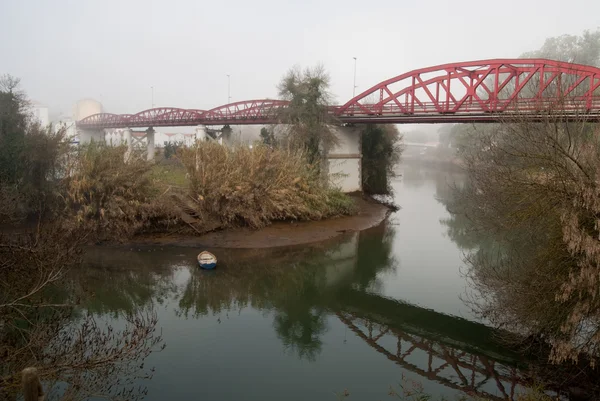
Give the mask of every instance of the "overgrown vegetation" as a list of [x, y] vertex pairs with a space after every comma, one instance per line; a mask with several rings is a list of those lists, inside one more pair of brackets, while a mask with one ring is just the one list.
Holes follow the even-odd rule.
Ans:
[[395, 125], [379, 125], [369, 124], [361, 127], [362, 143], [362, 166], [361, 170], [362, 178], [363, 192], [371, 194], [391, 194], [391, 178], [395, 177], [395, 167], [400, 160], [402, 150], [401, 143], [402, 137], [397, 129]]
[[65, 392], [57, 396], [69, 399], [83, 399], [89, 395], [133, 399], [145, 393], [142, 387], [126, 388], [129, 376], [140, 373], [142, 362], [162, 340], [154, 332], [158, 320], [151, 310], [128, 316], [128, 324], [120, 331], [100, 328], [91, 316], [78, 316], [73, 313], [79, 298], [87, 296], [84, 290], [67, 290], [66, 272], [79, 266], [82, 246], [102, 240], [123, 240], [144, 232], [187, 228], [199, 233], [235, 226], [259, 228], [278, 220], [313, 220], [354, 213], [353, 200], [336, 189], [329, 188], [322, 164], [327, 149], [335, 143], [328, 107], [327, 76], [321, 68], [302, 72], [293, 70], [283, 81], [279, 91], [292, 105], [280, 118], [289, 129], [281, 142], [270, 129], [263, 132], [264, 146], [229, 148], [210, 142], [199, 143], [187, 149], [177, 143], [169, 144], [165, 150], [165, 165], [157, 166], [145, 160], [141, 153], [127, 151], [125, 147], [94, 143], [74, 148], [64, 138], [64, 132], [40, 126], [29, 116], [27, 99], [18, 89], [18, 80], [7, 77], [0, 81], [0, 220], [3, 227], [0, 242], [0, 359], [0, 397], [14, 398], [18, 391], [20, 370], [35, 365], [45, 384], [60, 383]]
[[113, 147], [93, 142], [76, 150], [68, 166], [67, 177], [63, 180], [65, 204], [64, 214], [69, 215], [74, 214], [75, 225], [94, 234], [94, 238], [99, 240], [128, 238], [144, 229], [168, 224], [175, 221], [174, 213], [159, 195], [150, 174], [152, 165], [146, 161], [142, 152], [134, 152], [125, 160], [126, 146]]
[[267, 146], [275, 146], [278, 144], [277, 143], [273, 129], [271, 129], [266, 127], [262, 127], [260, 131], [260, 135], [262, 143]]
[[475, 144], [463, 152], [470, 183], [459, 191], [451, 209], [456, 212], [467, 214], [481, 245], [485, 238], [491, 239], [485, 246], [477, 246], [467, 257], [471, 267], [469, 274], [478, 290], [474, 304], [480, 313], [497, 325], [526, 334], [531, 338], [547, 343], [552, 349], [551, 358], [554, 362], [575, 361], [582, 355], [593, 364], [600, 355], [600, 304], [597, 295], [600, 254], [598, 219], [600, 215], [600, 147], [600, 131], [597, 126], [584, 121], [568, 122], [557, 116], [550, 115], [542, 122], [532, 122], [526, 119], [504, 123], [499, 128], [480, 131]]
[[59, 156], [66, 150], [61, 133], [53, 133], [51, 129], [42, 126], [30, 118], [28, 109], [29, 105], [24, 95], [18, 88], [19, 80], [6, 76], [0, 78], [0, 198], [3, 206], [0, 210], [0, 223], [15, 222], [47, 213], [55, 190], [57, 176], [59, 173], [61, 160]]
[[175, 156], [176, 156], [178, 150], [184, 146], [184, 142], [182, 141], [165, 141], [164, 144], [164, 150], [163, 155], [165, 159], [170, 159]]
[[[491, 125], [474, 125], [448, 130], [448, 140], [458, 149], [465, 165], [469, 180], [465, 187], [457, 190], [455, 201], [447, 206], [468, 219], [451, 218], [450, 224], [469, 221], [469, 228], [451, 227], [453, 233], [471, 237], [472, 248], [466, 257], [470, 267], [468, 274], [477, 290], [471, 303], [481, 315], [496, 325], [528, 335], [532, 345], [551, 347], [550, 360], [556, 363], [568, 361], [594, 366], [600, 354], [600, 302], [597, 296], [600, 266], [599, 226], [600, 210], [600, 131], [597, 124], [589, 123], [584, 114], [569, 122], [557, 112], [549, 111], [541, 121], [533, 122], [525, 117]], [[548, 39], [541, 50], [523, 55], [527, 57], [546, 57], [572, 62], [580, 62], [596, 65], [600, 64], [600, 31], [584, 33], [581, 37], [569, 36]], [[549, 87], [548, 92], [555, 94], [573, 82], [558, 82]], [[555, 106], [559, 112], [564, 105], [559, 102]], [[537, 92], [533, 82], [529, 90]]]
[[200, 232], [214, 229], [235, 226], [247, 226], [258, 229], [276, 220], [315, 220], [338, 215], [348, 214], [353, 211], [353, 201], [337, 190], [328, 188], [315, 165], [306, 163], [305, 155], [299, 151], [278, 148], [274, 149], [264, 146], [228, 148], [211, 142], [198, 142], [192, 147], [182, 149], [180, 156], [190, 178], [190, 191], [188, 196], [178, 199], [182, 210], [187, 211], [187, 222]]
[[[63, 399], [84, 399], [90, 395], [134, 399], [143, 394], [143, 388], [133, 384], [133, 377], [145, 374], [139, 365], [162, 339], [154, 333], [156, 319], [151, 312], [133, 314], [120, 332], [108, 327], [102, 328], [90, 317], [76, 317], [73, 313], [78, 298], [86, 294], [64, 291], [66, 271], [78, 266], [81, 248], [92, 235], [84, 221], [90, 216], [99, 217], [111, 201], [105, 196], [119, 193], [101, 186], [120, 178], [108, 179], [101, 174], [106, 168], [87, 170], [88, 176], [82, 176], [84, 169], [94, 163], [84, 157], [74, 164], [69, 146], [63, 139], [63, 132], [53, 133], [51, 128], [41, 127], [29, 116], [27, 99], [18, 89], [18, 80], [4, 76], [0, 81], [0, 214], [3, 231], [0, 235], [0, 270], [0, 399], [15, 399], [20, 389], [20, 373], [23, 368], [35, 366], [50, 391], [57, 388], [52, 384], [61, 383]], [[118, 379], [124, 386], [112, 386]], [[48, 400], [58, 394], [47, 394]]]

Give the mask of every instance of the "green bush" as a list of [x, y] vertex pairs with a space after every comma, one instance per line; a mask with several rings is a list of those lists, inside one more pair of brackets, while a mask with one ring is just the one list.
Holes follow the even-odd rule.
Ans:
[[395, 176], [394, 168], [399, 161], [402, 151], [400, 144], [402, 138], [395, 126], [396, 125], [382, 125], [368, 124], [363, 127], [362, 132], [362, 151], [363, 155], [362, 164], [362, 178], [363, 192], [371, 194], [391, 194], [390, 180]]
[[5, 84], [12, 79], [8, 77], [0, 77], [0, 200], [3, 206], [0, 212], [0, 222], [19, 222], [26, 218], [48, 213], [55, 199], [55, 192], [57, 181], [63, 167], [61, 163], [66, 147], [63, 132], [54, 133], [51, 127], [41, 127], [28, 113], [28, 103], [23, 94], [17, 91], [13, 85], [17, 85], [19, 80], [12, 80], [12, 85]]
[[184, 145], [183, 141], [177, 141], [173, 142], [169, 141], [165, 141], [164, 144], [164, 157], [165, 159], [169, 159], [177, 154], [177, 151], [184, 146]]

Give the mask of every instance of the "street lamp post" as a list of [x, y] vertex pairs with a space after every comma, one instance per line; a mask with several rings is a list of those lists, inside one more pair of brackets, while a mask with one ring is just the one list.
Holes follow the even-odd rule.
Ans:
[[231, 103], [230, 88], [230, 74], [227, 74], [228, 82], [228, 104]]
[[353, 89], [353, 93], [352, 98], [356, 97], [355, 96], [355, 90], [357, 86], [356, 85], [356, 71], [357, 61], [357, 57], [353, 57], [354, 61], [354, 72]]
[[152, 98], [151, 106], [152, 104], [152, 108], [154, 108], [154, 86], [151, 86], [151, 91], [152, 95], [151, 100]]

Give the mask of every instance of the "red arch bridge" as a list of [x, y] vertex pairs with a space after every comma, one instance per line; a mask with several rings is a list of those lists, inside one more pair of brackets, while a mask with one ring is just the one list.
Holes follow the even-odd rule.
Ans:
[[[342, 123], [425, 123], [496, 122], [512, 115], [527, 116], [537, 120], [550, 112], [586, 118], [593, 121], [600, 121], [600, 69], [595, 67], [543, 59], [494, 59], [478, 61], [447, 64], [415, 70], [384, 81], [372, 87], [340, 106], [332, 106], [329, 111]], [[274, 124], [278, 122], [279, 111], [289, 103], [283, 100], [260, 99], [231, 103], [208, 110], [186, 109], [168, 107], [154, 108], [134, 114], [115, 114], [107, 113], [95, 114], [77, 122], [77, 128], [85, 130], [95, 130], [108, 128], [161, 127], [172, 126]]]

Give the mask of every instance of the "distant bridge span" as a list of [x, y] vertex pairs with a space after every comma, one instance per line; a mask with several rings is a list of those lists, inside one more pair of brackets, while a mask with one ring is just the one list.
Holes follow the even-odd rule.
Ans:
[[[592, 121], [600, 121], [600, 68], [545, 59], [493, 59], [447, 64], [415, 70], [384, 81], [372, 87], [340, 106], [332, 106], [328, 111], [342, 123], [428, 123], [495, 122], [516, 115], [539, 119], [551, 112], [575, 118], [583, 116]], [[279, 122], [280, 111], [289, 104], [285, 100], [259, 99], [231, 103], [208, 110], [184, 109], [168, 107], [154, 108], [134, 114], [95, 114], [77, 122], [78, 129], [96, 130], [109, 128], [160, 127], [170, 126], [275, 124]]]

